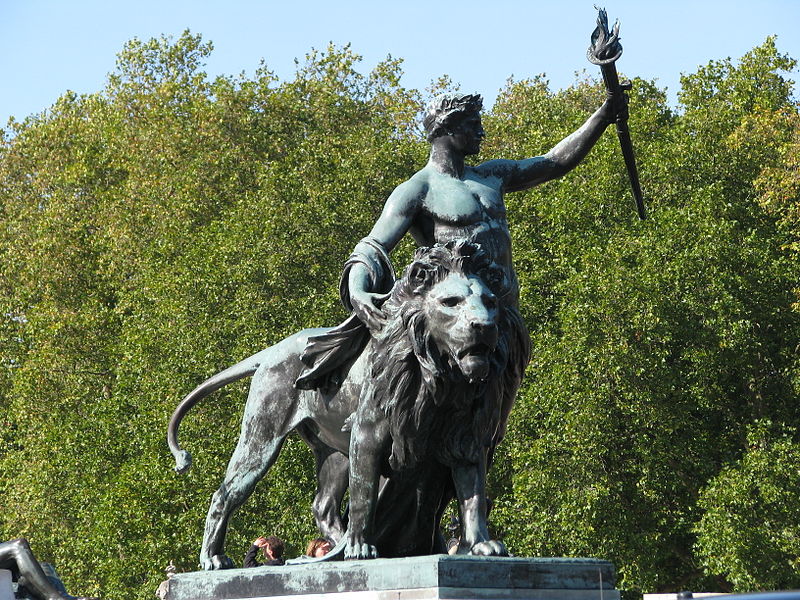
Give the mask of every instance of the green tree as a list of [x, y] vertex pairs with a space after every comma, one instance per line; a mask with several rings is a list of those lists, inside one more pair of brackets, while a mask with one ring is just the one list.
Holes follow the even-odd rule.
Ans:
[[[211, 373], [302, 326], [336, 322], [343, 317], [335, 296], [337, 274], [353, 243], [379, 213], [382, 200], [418, 158], [414, 124], [417, 97], [399, 86], [399, 61], [389, 58], [365, 77], [354, 69], [360, 58], [347, 48], [312, 53], [293, 81], [279, 83], [264, 65], [253, 80], [226, 78], [209, 81], [200, 68], [212, 47], [187, 32], [178, 40], [133, 41], [126, 46], [104, 92], [88, 96], [65, 95], [47, 112], [16, 125], [2, 145], [2, 284], [3, 368], [0, 408], [4, 425], [0, 458], [5, 473], [0, 535], [27, 535], [40, 555], [57, 563], [69, 587], [106, 597], [150, 597], [171, 558], [182, 569], [195, 568], [205, 508], [236, 439], [244, 387], [223, 393], [196, 412], [183, 433], [198, 440], [196, 470], [185, 479], [170, 472], [163, 426], [180, 397]], [[232, 525], [230, 544], [234, 555], [267, 527], [290, 542], [289, 551], [297, 553], [315, 530], [308, 508], [314, 488], [310, 455], [297, 440], [289, 440], [290, 452]]]
[[770, 421], [760, 421], [753, 424], [748, 440], [748, 446], [740, 460], [723, 468], [702, 492], [699, 504], [705, 512], [697, 527], [699, 552], [708, 571], [722, 574], [739, 589], [796, 589], [800, 583], [800, 505], [797, 501], [797, 491], [800, 487], [800, 446], [797, 442], [797, 431], [789, 429], [775, 431]]

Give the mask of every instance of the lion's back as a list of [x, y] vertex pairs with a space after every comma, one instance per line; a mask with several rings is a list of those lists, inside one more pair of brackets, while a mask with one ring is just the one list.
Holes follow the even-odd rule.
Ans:
[[253, 385], [269, 388], [271, 393], [278, 391], [294, 395], [299, 391], [295, 386], [295, 382], [306, 367], [301, 357], [310, 337], [327, 333], [331, 328], [308, 328], [291, 335], [263, 350], [253, 357], [258, 362], [258, 367], [253, 377]]

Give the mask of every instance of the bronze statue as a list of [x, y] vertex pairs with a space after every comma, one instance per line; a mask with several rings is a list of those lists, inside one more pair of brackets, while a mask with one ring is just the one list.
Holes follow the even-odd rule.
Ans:
[[[239, 441], [222, 485], [212, 497], [200, 560], [206, 570], [232, 566], [223, 549], [227, 520], [273, 463], [285, 436], [293, 429], [311, 446], [317, 461], [318, 490], [313, 510], [322, 534], [341, 543], [326, 557], [367, 558], [377, 556], [404, 556], [446, 551], [438, 523], [448, 502], [456, 495], [464, 528], [459, 553], [507, 555], [503, 543], [490, 539], [486, 523], [485, 477], [495, 449], [504, 436], [506, 422], [530, 354], [529, 336], [519, 312], [519, 286], [514, 269], [504, 196], [562, 176], [579, 164], [610, 124], [627, 119], [627, 98], [619, 85], [577, 131], [566, 137], [543, 156], [519, 160], [491, 160], [475, 166], [466, 165], [466, 157], [478, 153], [484, 132], [481, 121], [482, 98], [478, 95], [441, 94], [428, 105], [423, 123], [431, 148], [428, 164], [393, 191], [371, 233], [357, 244], [345, 267], [340, 286], [342, 301], [353, 314], [338, 327], [304, 331], [212, 377], [187, 396], [173, 414], [168, 438], [179, 472], [189, 467], [189, 456], [177, 443], [177, 427], [188, 409], [204, 396], [239, 378], [254, 376]], [[421, 246], [415, 261], [396, 283], [389, 254], [407, 232]], [[346, 534], [339, 508], [349, 484], [350, 512]]]
[[[624, 118], [627, 113], [627, 100], [624, 94], [610, 95], [601, 107], [578, 129], [542, 156], [521, 160], [491, 160], [476, 166], [465, 165], [465, 157], [478, 153], [484, 134], [480, 114], [483, 99], [478, 95], [443, 94], [428, 104], [423, 123], [431, 148], [428, 164], [393, 191], [371, 233], [358, 243], [346, 264], [340, 286], [341, 301], [354, 314], [337, 328], [311, 339], [302, 359], [309, 366], [298, 379], [297, 386], [306, 389], [334, 389], [341, 379], [340, 366], [362, 351], [370, 332], [380, 331], [385, 319], [381, 305], [394, 280], [389, 254], [403, 236], [409, 232], [421, 247], [460, 238], [477, 241], [503, 270], [508, 290], [507, 303], [517, 312], [519, 289], [512, 262], [511, 240], [503, 197], [506, 192], [520, 191], [562, 176], [579, 164], [609, 125]], [[528, 335], [519, 316], [518, 340], [503, 377], [504, 412], [510, 411], [528, 358]], [[504, 432], [499, 430], [495, 444], [500, 441]]]
[[357, 245], [344, 281], [345, 300], [364, 323], [374, 330], [380, 329], [383, 318], [379, 305], [381, 298], [372, 275], [383, 256], [391, 252], [402, 236], [409, 232], [421, 247], [466, 237], [478, 242], [504, 270], [515, 298], [518, 292], [512, 264], [511, 241], [503, 198], [505, 193], [523, 190], [562, 176], [579, 164], [609, 125], [617, 120], [618, 114], [625, 109], [624, 101], [609, 99], [575, 132], [560, 142], [545, 155], [523, 160], [491, 160], [476, 166], [465, 165], [465, 157], [478, 153], [484, 134], [480, 114], [482, 101], [479, 95], [441, 95], [429, 103], [423, 123], [432, 147], [428, 164], [405, 182], [399, 185], [390, 196], [380, 217], [367, 237]]
[[[227, 523], [231, 513], [243, 503], [276, 459], [285, 438], [294, 429], [305, 439], [320, 442], [349, 456], [350, 510], [348, 528], [340, 547], [346, 558], [408, 555], [410, 538], [416, 554], [432, 553], [444, 488], [454, 484], [465, 524], [462, 545], [474, 554], [506, 555], [504, 545], [489, 538], [485, 520], [486, 449], [504, 424], [499, 380], [508, 361], [508, 329], [518, 326], [515, 308], [506, 302], [510, 290], [506, 275], [476, 243], [460, 240], [421, 249], [383, 304], [384, 324], [354, 361], [347, 366], [342, 384], [332, 393], [298, 389], [293, 383], [305, 367], [300, 358], [308, 339], [326, 330], [304, 330], [212, 377], [187, 396], [175, 411], [169, 432], [170, 446], [181, 470], [188, 467], [188, 454], [177, 444], [177, 429], [185, 413], [197, 402], [225, 384], [247, 376], [253, 376], [238, 443], [221, 486], [211, 499], [200, 560], [206, 570], [232, 565], [222, 552]], [[412, 535], [398, 538], [393, 532], [398, 514], [392, 501], [386, 508], [384, 498], [394, 498], [393, 484], [417, 492], [406, 497], [422, 499], [416, 505], [417, 520], [401, 523]]]
[[[394, 280], [389, 254], [405, 233], [409, 232], [422, 247], [462, 237], [479, 242], [503, 270], [508, 290], [506, 301], [515, 319], [508, 361], [501, 378], [503, 425], [507, 419], [529, 358], [529, 340], [526, 328], [518, 312], [518, 285], [512, 262], [511, 240], [503, 197], [506, 192], [520, 191], [564, 175], [579, 164], [609, 125], [627, 119], [627, 98], [621, 90], [608, 96], [605, 102], [581, 127], [542, 156], [523, 160], [492, 160], [473, 167], [465, 164], [466, 156], [478, 153], [484, 134], [480, 114], [482, 101], [479, 95], [448, 94], [437, 97], [428, 105], [423, 124], [432, 147], [428, 164], [407, 181], [399, 185], [389, 197], [382, 213], [369, 235], [358, 243], [346, 264], [340, 285], [341, 302], [353, 313], [340, 326], [310, 339], [302, 357], [307, 366], [295, 384], [302, 389], [335, 390], [343, 376], [341, 369], [364, 349], [371, 332], [379, 331], [385, 323], [381, 305]], [[327, 510], [315, 512], [320, 530], [336, 540], [338, 512], [332, 509], [342, 499], [346, 486], [343, 481], [333, 482], [318, 468], [319, 491], [314, 506], [325, 506]], [[488, 461], [506, 431], [503, 426], [497, 430], [490, 446]], [[342, 458], [335, 457], [339, 472], [345, 471]], [[336, 496], [326, 495], [323, 490], [336, 490]]]
[[18, 581], [19, 586], [24, 587], [28, 592], [30, 596], [39, 600], [90, 600], [71, 596], [54, 584], [44, 571], [32, 552], [27, 540], [23, 537], [0, 543], [0, 569], [10, 570], [14, 579]]

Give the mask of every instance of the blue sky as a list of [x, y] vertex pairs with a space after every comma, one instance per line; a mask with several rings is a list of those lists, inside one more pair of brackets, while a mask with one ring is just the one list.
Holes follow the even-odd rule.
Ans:
[[[123, 2], [112, 0], [0, 0], [0, 72], [3, 92], [0, 96], [0, 126], [12, 115], [19, 119], [47, 108], [67, 89], [84, 94], [101, 90], [124, 42], [134, 37], [177, 36], [187, 28], [213, 42], [216, 49], [205, 67], [209, 75], [253, 73], [262, 58], [280, 78], [292, 76], [295, 57], [302, 58], [310, 49], [348, 43], [364, 58], [364, 72], [389, 54], [404, 59], [404, 86], [424, 89], [432, 80], [446, 73], [465, 90], [483, 93], [489, 107], [509, 76], [521, 79], [545, 72], [554, 89], [570, 85], [579, 71], [597, 72], [584, 56], [596, 14], [592, 0], [474, 2], [470, 0], [454, 2], [408, 0], [404, 2], [318, 1], [266, 1], [142, 0]], [[610, 0], [605, 5], [612, 20], [619, 17], [624, 53], [617, 66], [627, 75], [654, 79], [669, 91], [673, 104], [680, 76], [713, 59], [737, 58], [771, 34], [778, 34], [778, 49], [800, 59], [800, 0], [760, 0], [755, 2]]]

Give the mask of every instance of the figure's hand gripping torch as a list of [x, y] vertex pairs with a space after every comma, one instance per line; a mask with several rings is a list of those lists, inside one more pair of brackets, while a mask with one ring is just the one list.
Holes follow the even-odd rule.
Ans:
[[[597, 26], [591, 36], [591, 44], [587, 52], [588, 60], [600, 67], [608, 94], [618, 105], [624, 105], [626, 101], [625, 92], [631, 89], [631, 83], [627, 81], [621, 83], [614, 63], [622, 55], [622, 47], [619, 41], [619, 21], [615, 22], [613, 30], [609, 32], [607, 15], [605, 9], [598, 9]], [[643, 198], [640, 186], [635, 157], [627, 121], [627, 111], [623, 110], [618, 116], [616, 122], [616, 128], [638, 212], [639, 218], [643, 220], [646, 216]]]

